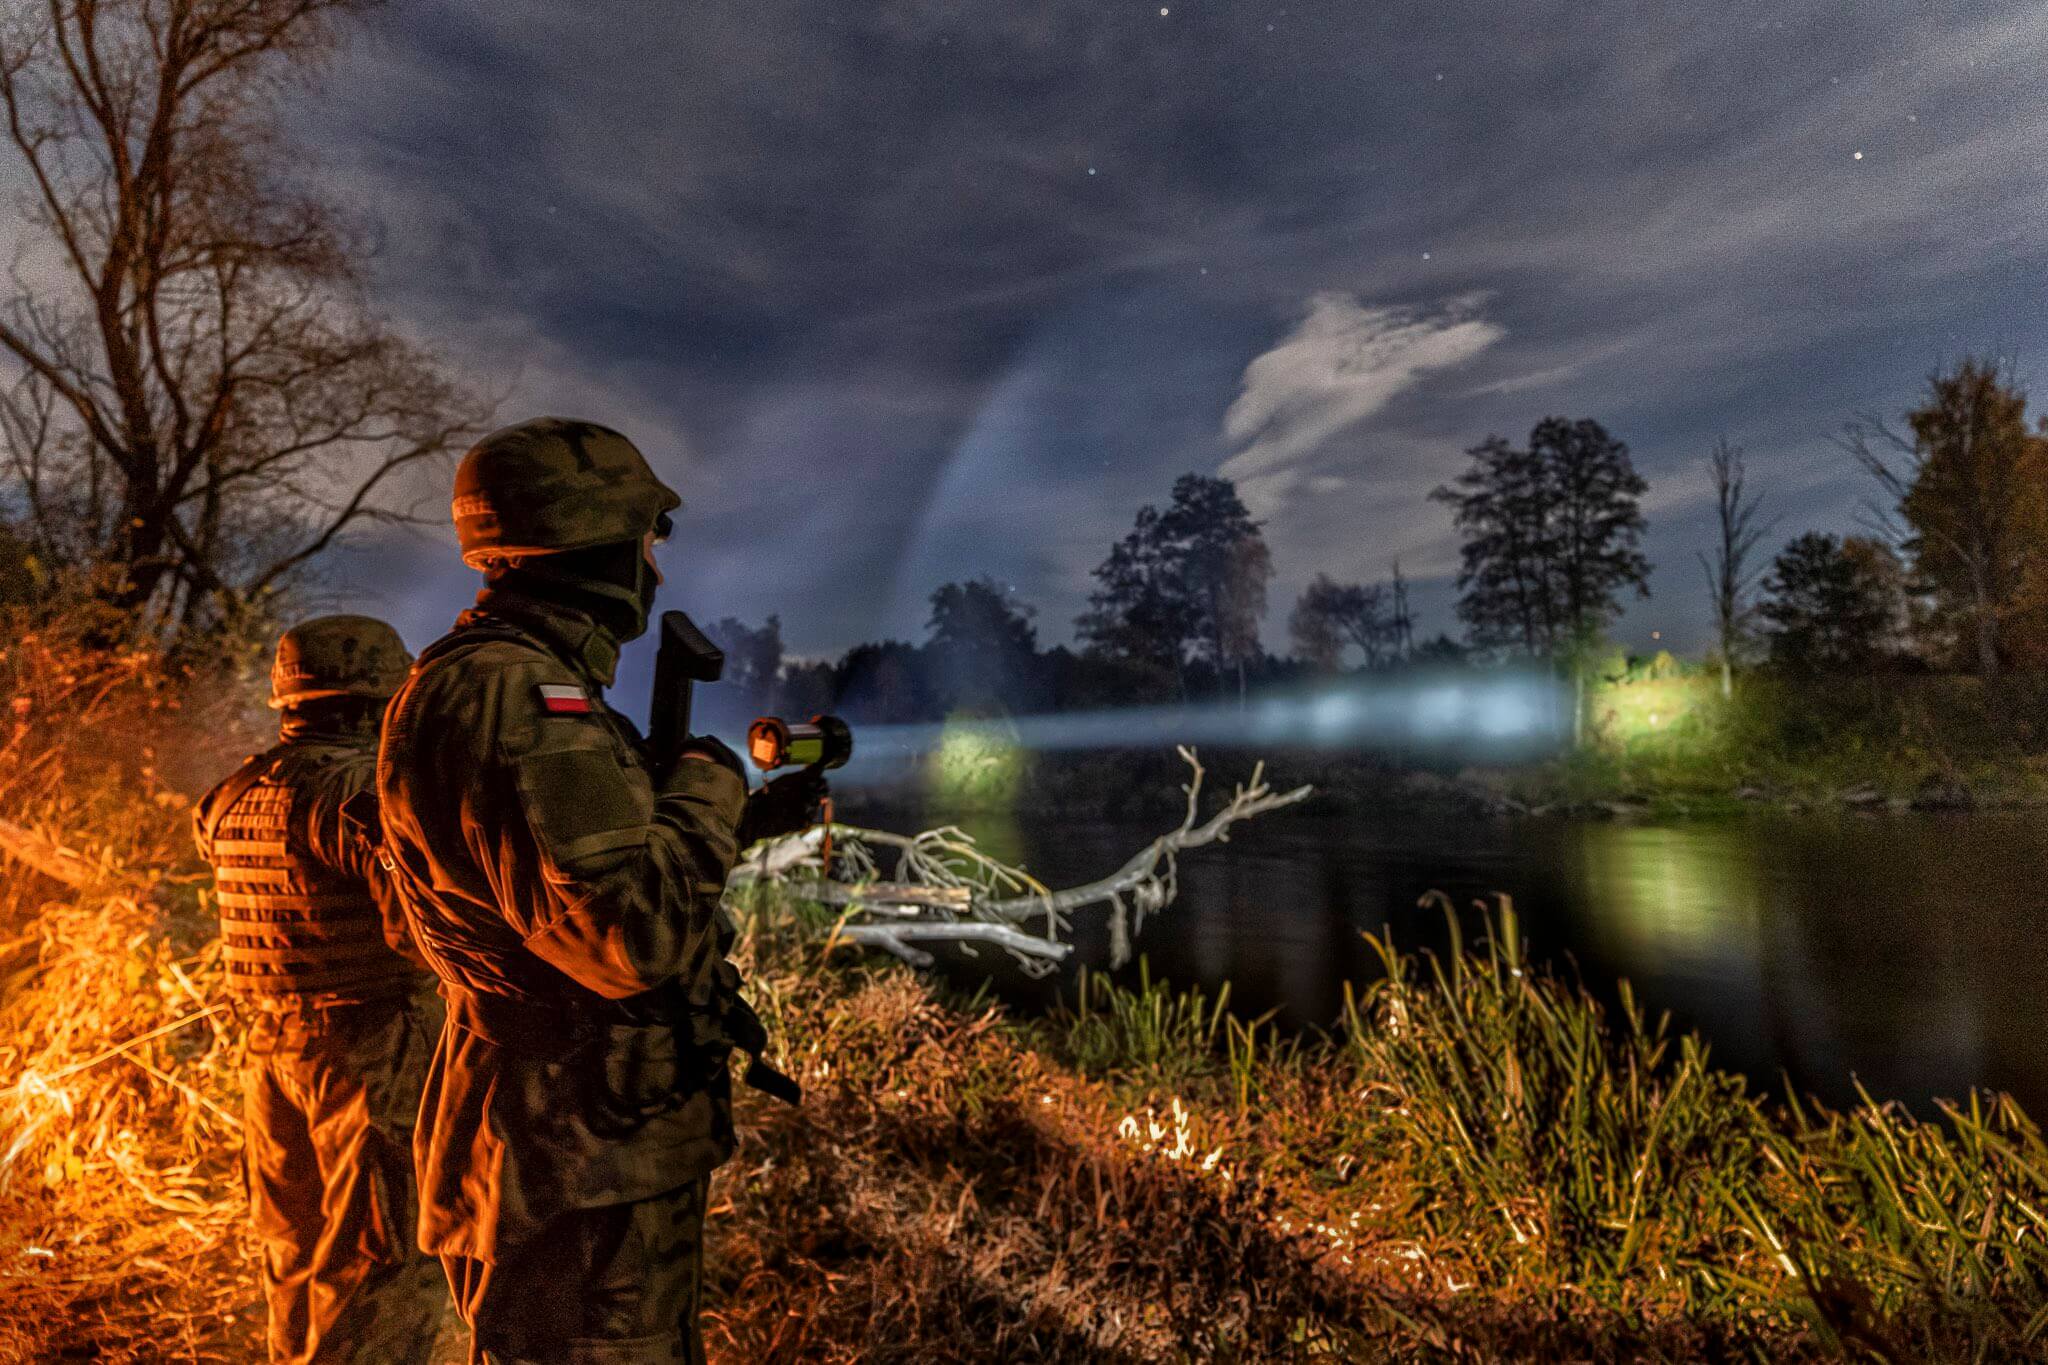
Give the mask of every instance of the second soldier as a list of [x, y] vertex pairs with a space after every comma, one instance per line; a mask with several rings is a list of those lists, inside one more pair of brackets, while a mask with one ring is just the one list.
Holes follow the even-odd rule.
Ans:
[[373, 788], [378, 719], [410, 662], [396, 631], [379, 620], [345, 615], [313, 619], [285, 632], [276, 649], [270, 704], [282, 712], [279, 744], [247, 761], [200, 801], [195, 822], [199, 848], [214, 868], [228, 983], [250, 1022], [243, 1078], [247, 1180], [253, 1221], [261, 1247], [270, 1359], [277, 1362], [384, 1362], [424, 1360], [447, 1303], [439, 1267], [416, 1247], [410, 1137], [440, 1011], [413, 965], [403, 920], [376, 857]]

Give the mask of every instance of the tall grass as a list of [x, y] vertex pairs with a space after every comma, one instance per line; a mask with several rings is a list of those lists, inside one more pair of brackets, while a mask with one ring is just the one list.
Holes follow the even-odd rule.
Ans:
[[1727, 1215], [1727, 1200], [1760, 1164], [1769, 1126], [1740, 1079], [1712, 1069], [1696, 1037], [1671, 1038], [1661, 1022], [1648, 1022], [1623, 986], [1620, 1017], [1527, 963], [1512, 903], [1504, 897], [1475, 949], [1458, 942], [1458, 917], [1443, 903], [1454, 941], [1448, 955], [1410, 959], [1387, 940], [1373, 939], [1386, 975], [1347, 1003], [1341, 1039], [1405, 1157], [1416, 1217], [1430, 1233], [1480, 1249], [1483, 1272], [1508, 1279], [1538, 1269], [1581, 1285], [1594, 1300], [1618, 1309], [1724, 1307], [1736, 1292], [1721, 1267], [1742, 1265], [1755, 1251]]
[[[1487, 1276], [1566, 1285], [1620, 1314], [1669, 1313], [1737, 1321], [1762, 1312], [1801, 1320], [1827, 1345], [1901, 1359], [1979, 1359], [2041, 1354], [2048, 1345], [2048, 1145], [2010, 1098], [1973, 1096], [1930, 1122], [1869, 1098], [1847, 1114], [1793, 1102], [1769, 1109], [1737, 1077], [1711, 1068], [1704, 1044], [1646, 1019], [1623, 985], [1620, 1014], [1612, 1017], [1583, 989], [1528, 964], [1510, 899], [1501, 896], [1478, 945], [1418, 959], [1374, 939], [1387, 972], [1347, 1008], [1341, 1040], [1396, 1138], [1417, 1224], [1472, 1253]], [[1455, 936], [1459, 918], [1439, 899]]]

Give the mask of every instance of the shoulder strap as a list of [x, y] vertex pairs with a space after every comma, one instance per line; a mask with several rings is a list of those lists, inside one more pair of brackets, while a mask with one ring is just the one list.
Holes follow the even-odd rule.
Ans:
[[215, 787], [210, 794], [204, 817], [207, 838], [211, 841], [220, 822], [239, 800], [263, 778], [274, 766], [277, 750], [273, 748], [251, 756], [237, 769]]
[[380, 806], [376, 787], [372, 785], [360, 789], [346, 799], [340, 807], [340, 814], [345, 826], [353, 829], [373, 847], [381, 843]]

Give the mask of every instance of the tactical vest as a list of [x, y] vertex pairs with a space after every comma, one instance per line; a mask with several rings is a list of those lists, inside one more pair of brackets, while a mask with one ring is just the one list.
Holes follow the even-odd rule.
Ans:
[[293, 757], [288, 748], [257, 756], [218, 789], [221, 799], [211, 818], [208, 834], [213, 856], [222, 942], [230, 990], [247, 996], [290, 997], [335, 993], [370, 995], [405, 989], [408, 965], [385, 941], [378, 907], [362, 883], [315, 860], [293, 832], [299, 793], [292, 779]]

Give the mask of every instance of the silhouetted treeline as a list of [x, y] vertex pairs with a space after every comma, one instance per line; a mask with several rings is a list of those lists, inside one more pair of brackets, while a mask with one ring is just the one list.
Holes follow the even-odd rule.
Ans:
[[[725, 682], [707, 693], [700, 712], [714, 728], [736, 730], [757, 713], [804, 715], [829, 711], [864, 724], [929, 722], [960, 715], [1029, 714], [1203, 701], [1233, 701], [1241, 686], [1252, 691], [1307, 681], [1326, 672], [1313, 663], [1266, 652], [1220, 664], [1209, 658], [1186, 659], [1178, 670], [1097, 648], [1038, 648], [1030, 605], [1017, 602], [1003, 586], [986, 577], [942, 586], [932, 594], [933, 614], [922, 642], [895, 640], [860, 644], [834, 660], [809, 660], [785, 657], [777, 618], [755, 628], [729, 617], [706, 626], [728, 655]], [[1417, 664], [1457, 663], [1467, 652], [1441, 635], [1406, 653]], [[1396, 667], [1390, 653], [1376, 667]]]

